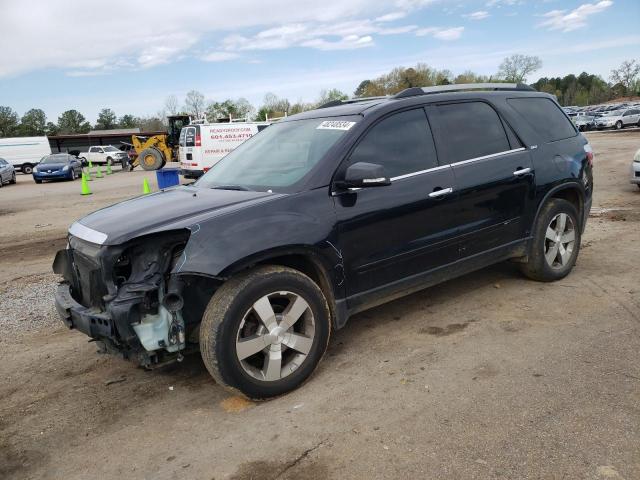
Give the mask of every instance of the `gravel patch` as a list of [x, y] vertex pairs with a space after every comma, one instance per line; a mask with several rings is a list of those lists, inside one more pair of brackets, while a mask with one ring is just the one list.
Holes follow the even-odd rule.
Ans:
[[10, 338], [14, 335], [43, 328], [62, 325], [54, 305], [54, 295], [59, 279], [56, 274], [46, 274], [44, 275], [35, 275], [21, 278], [0, 284], [0, 326], [3, 332], [1, 338]]

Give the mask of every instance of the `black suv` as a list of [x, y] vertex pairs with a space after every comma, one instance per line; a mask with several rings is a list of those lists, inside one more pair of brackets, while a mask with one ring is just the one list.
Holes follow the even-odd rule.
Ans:
[[254, 398], [273, 397], [295, 388], [311, 375], [326, 350], [332, 330], [342, 327], [354, 313], [508, 258], [518, 261], [527, 277], [546, 282], [566, 277], [575, 263], [592, 199], [592, 150], [553, 98], [517, 84], [477, 84], [408, 89], [394, 96], [336, 102], [279, 121], [238, 147], [195, 183], [126, 201], [91, 214], [70, 226], [68, 248], [57, 253], [53, 270], [65, 277], [56, 294], [56, 306], [65, 324], [92, 337], [104, 351], [116, 353], [149, 367], [181, 358], [183, 353], [200, 349], [204, 363], [217, 382]]

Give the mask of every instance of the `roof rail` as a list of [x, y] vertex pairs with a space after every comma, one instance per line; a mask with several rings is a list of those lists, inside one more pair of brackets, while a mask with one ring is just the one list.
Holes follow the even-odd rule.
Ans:
[[317, 108], [319, 109], [348, 104], [350, 104], [368, 101], [382, 99], [387, 99], [391, 97], [387, 96], [373, 96], [371, 97], [362, 97], [352, 98], [345, 100], [334, 100], [321, 105]]
[[452, 92], [468, 90], [481, 90], [504, 91], [535, 91], [535, 89], [526, 84], [518, 83], [471, 83], [467, 84], [462, 84], [442, 85], [426, 87], [414, 87], [406, 89], [400, 92], [391, 98], [402, 98], [420, 95]]

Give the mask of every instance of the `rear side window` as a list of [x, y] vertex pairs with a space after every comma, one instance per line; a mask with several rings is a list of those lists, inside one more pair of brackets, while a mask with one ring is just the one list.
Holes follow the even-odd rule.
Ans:
[[186, 128], [183, 128], [180, 133], [179, 140], [179, 146], [183, 147], [185, 146]]
[[366, 162], [378, 164], [384, 166], [387, 174], [391, 178], [423, 170], [437, 166], [437, 161], [434, 143], [424, 110], [420, 108], [395, 114], [382, 120], [366, 133], [364, 137], [356, 147], [350, 158], [350, 164], [358, 162]]
[[184, 130], [186, 130], [185, 141], [185, 146], [187, 147], [191, 147], [195, 146], [196, 129], [193, 127], [189, 127]]
[[511, 107], [521, 115], [542, 138], [543, 143], [547, 143], [572, 137], [576, 135], [576, 131], [570, 120], [564, 115], [560, 107], [551, 100], [547, 98], [539, 97], [529, 97], [527, 98], [512, 98], [507, 100]]
[[510, 145], [502, 122], [495, 110], [489, 105], [483, 102], [469, 102], [436, 106], [441, 127], [444, 142], [449, 155], [449, 164], [502, 152], [510, 150]]

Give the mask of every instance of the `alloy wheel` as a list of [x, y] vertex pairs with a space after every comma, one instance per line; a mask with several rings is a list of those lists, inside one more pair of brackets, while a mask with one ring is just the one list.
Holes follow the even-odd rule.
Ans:
[[552, 268], [556, 269], [565, 267], [571, 258], [574, 249], [575, 241], [575, 226], [572, 218], [567, 213], [558, 213], [551, 221], [546, 230], [545, 239], [545, 258], [548, 265]]
[[300, 367], [307, 357], [312, 347], [315, 334], [315, 320], [309, 304], [302, 296], [288, 291], [278, 291], [266, 295], [258, 299], [245, 314], [239, 326], [236, 339], [236, 353], [242, 367], [247, 374], [261, 381], [276, 381], [286, 377]]

